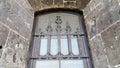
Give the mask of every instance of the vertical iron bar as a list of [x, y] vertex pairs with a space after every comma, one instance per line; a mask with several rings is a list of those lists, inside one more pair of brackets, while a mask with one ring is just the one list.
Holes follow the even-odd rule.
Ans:
[[71, 39], [70, 35], [67, 35], [68, 42], [68, 46], [70, 55], [74, 54], [72, 52], [72, 50]]
[[47, 56], [51, 55], [50, 54], [50, 50], [51, 44], [51, 36], [48, 35], [47, 38], [48, 36], [47, 43]]
[[[81, 56], [84, 57], [86, 57], [86, 53], [85, 48], [86, 44], [85, 46], [83, 39], [82, 41], [82, 36], [78, 35], [79, 43], [80, 48], [81, 52]], [[81, 42], [81, 43], [80, 44], [80, 42]]]
[[59, 68], [61, 68], [61, 60], [59, 58]]
[[40, 49], [41, 45], [41, 37], [40, 35], [39, 40], [38, 44], [39, 44], [36, 49], [37, 49], [37, 52], [35, 52], [39, 55], [37, 56], [40, 56], [40, 51], [41, 47]]
[[79, 34], [77, 34], [77, 39], [79, 52], [80, 57], [82, 52], [81, 49], [83, 49], [79, 46], [81, 46], [80, 43], [81, 45], [80, 40]]
[[86, 42], [84, 41], [86, 41], [84, 36], [82, 36], [82, 40], [84, 48], [83, 47], [85, 55], [85, 56], [89, 57], [88, 52], [89, 52], [87, 48]]
[[58, 37], [58, 53], [60, 56], [61, 52], [61, 43], [60, 39], [61, 39], [60, 35], [56, 37]]

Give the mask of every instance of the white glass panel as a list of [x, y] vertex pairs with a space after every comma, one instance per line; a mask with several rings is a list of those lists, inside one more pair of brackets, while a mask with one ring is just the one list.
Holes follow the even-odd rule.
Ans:
[[61, 68], [84, 68], [83, 61], [84, 60], [61, 60]]
[[58, 40], [56, 36], [52, 36], [51, 39], [51, 47], [50, 52], [52, 55], [56, 55], [58, 52]]
[[47, 38], [41, 38], [41, 44], [40, 51], [40, 55], [42, 55], [42, 56], [47, 54]]
[[42, 60], [44, 61], [36, 61], [36, 68], [59, 68], [59, 61], [57, 60], [49, 60], [51, 61], [47, 60]]
[[72, 49], [72, 53], [75, 55], [79, 55], [79, 51], [77, 38], [75, 36], [71, 36]]
[[61, 39], [61, 52], [63, 55], [67, 55], [68, 53], [68, 46], [67, 37], [66, 36], [62, 36]]

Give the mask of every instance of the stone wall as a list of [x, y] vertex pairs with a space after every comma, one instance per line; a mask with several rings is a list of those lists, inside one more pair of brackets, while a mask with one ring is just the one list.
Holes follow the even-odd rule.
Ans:
[[88, 4], [90, 0], [28, 0], [33, 8], [35, 12], [36, 11], [50, 8], [63, 8], [76, 9], [83, 9], [86, 5], [87, 4]]
[[32, 9], [27, 1], [28, 0], [0, 0], [0, 68], [26, 68], [27, 64], [28, 55], [29, 51], [29, 46], [32, 30], [34, 14], [33, 10], [34, 8], [34, 11], [47, 9], [50, 8], [65, 8], [83, 9], [86, 27], [87, 27], [87, 31], [89, 39], [91, 52], [94, 65], [95, 68], [120, 68], [120, 53], [119, 55], [120, 49], [120, 0], [91, 0], [89, 4], [86, 7], [86, 5], [89, 1], [90, 0], [85, 1], [87, 0], [29, 0], [30, 3], [32, 7]]
[[91, 0], [89, 4], [87, 6], [83, 11], [84, 11], [84, 15], [87, 29], [88, 35], [89, 38], [91, 51], [94, 64], [95, 68], [120, 68], [120, 52], [119, 54], [120, 50], [120, 0]]
[[33, 16], [34, 18], [33, 14], [34, 14], [31, 7], [30, 7], [29, 3], [25, 0], [0, 0], [0, 68], [25, 68], [27, 64], [26, 65], [27, 60], [26, 62], [28, 56], [29, 44], [30, 39], [31, 35], [33, 20]]

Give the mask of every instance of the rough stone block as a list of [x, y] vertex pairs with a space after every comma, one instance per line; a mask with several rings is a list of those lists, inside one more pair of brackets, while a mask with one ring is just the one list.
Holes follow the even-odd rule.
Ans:
[[72, 2], [69, 1], [65, 2], [64, 1], [64, 6], [67, 7], [77, 7], [76, 4], [76, 2]]
[[63, 0], [66, 1], [77, 1], [75, 0]]
[[1, 24], [1, 21], [0, 23], [0, 46], [4, 46], [9, 32], [8, 28], [7, 28]]
[[90, 33], [90, 38], [91, 38], [97, 34], [97, 31], [96, 20], [93, 20], [91, 24]]
[[97, 68], [108, 68], [107, 65], [108, 67], [107, 58], [104, 56], [106, 55], [104, 51], [104, 47], [103, 42], [100, 37], [101, 36], [96, 36], [95, 38], [90, 41], [90, 46], [92, 54], [92, 58], [94, 63], [94, 67]]
[[118, 7], [116, 7], [116, 10], [114, 7], [113, 11], [110, 11], [111, 19], [111, 20], [113, 23], [117, 21], [118, 20], [120, 20], [120, 6]]
[[63, 6], [63, 0], [54, 0], [54, 5], [59, 6]]
[[3, 53], [0, 60], [0, 67], [7, 68], [25, 68], [26, 66], [27, 59], [28, 55], [28, 51], [29, 47], [28, 41], [27, 41], [19, 36], [20, 35], [16, 35], [14, 32], [10, 32], [8, 39], [7, 45], [6, 46], [3, 50]]
[[96, 23], [97, 23], [97, 24], [98, 32], [97, 30], [98, 34], [100, 32], [109, 26], [113, 23], [111, 18], [111, 14], [109, 12], [105, 14], [100, 17], [99, 18]]
[[10, 6], [9, 3], [7, 7], [6, 4], [5, 6], [6, 0], [0, 0], [0, 21], [5, 21], [6, 17], [7, 19], [8, 13], [9, 8], [10, 10]]
[[77, 8], [83, 8], [82, 2], [80, 0], [76, 0], [76, 4]]
[[0, 58], [2, 54], [2, 50], [6, 42], [9, 31], [6, 27], [1, 24], [1, 21], [0, 24]]
[[106, 53], [108, 57], [110, 65], [112, 66], [120, 64], [120, 53], [119, 55], [120, 49], [120, 22], [118, 22], [118, 23], [114, 25], [108, 29], [104, 32], [102, 34], [102, 39], [103, 39], [106, 50], [107, 53]]
[[53, 5], [53, 0], [41, 0], [41, 2], [43, 5], [47, 5], [48, 6]]
[[[120, 13], [119, 15], [120, 9], [120, 7], [116, 0], [108, 0], [110, 1], [106, 0], [108, 1], [103, 0], [99, 1], [100, 0], [94, 0], [96, 1], [91, 1], [85, 9], [84, 8], [85, 13], [84, 13], [87, 26], [89, 37], [91, 38], [97, 34], [98, 33], [99, 33], [108, 27], [115, 22], [120, 19]], [[95, 17], [96, 21], [95, 24], [96, 22], [96, 26], [93, 25], [92, 22], [93, 19], [91, 18]]]
[[[84, 7], [88, 4], [86, 3], [89, 3], [90, 0], [32, 0], [28, 0], [33, 8], [34, 10], [35, 11], [36, 11], [49, 8], [69, 8], [67, 7], [72, 8], [70, 7], [75, 8], [76, 8], [80, 10], [84, 8], [86, 8]], [[77, 1], [77, 4], [76, 4], [70, 2], [76, 2]], [[72, 3], [71, 4], [72, 5], [68, 4], [68, 3]], [[67, 2], [67, 3], [63, 3], [63, 2]], [[40, 1], [40, 3], [38, 2]], [[54, 1], [54, 2], [53, 3], [53, 1]], [[65, 6], [64, 7], [64, 5], [65, 5]], [[77, 6], [76, 7], [76, 5], [77, 5]]]
[[28, 0], [28, 1], [32, 7], [33, 6], [35, 9], [35, 0]]
[[108, 8], [112, 9], [116, 9], [117, 6], [118, 8], [119, 4], [117, 0], [109, 0], [108, 3], [110, 4], [107, 4], [111, 7]]
[[41, 0], [34, 0], [34, 3], [32, 0], [31, 3], [32, 1], [34, 5], [37, 5], [34, 7], [37, 7], [41, 5], [42, 2], [43, 4], [43, 1]]
[[30, 15], [32, 14], [30, 14], [24, 9], [22, 8], [24, 7], [22, 7], [15, 2], [17, 1], [11, 0], [6, 0], [8, 1], [4, 0], [6, 1], [2, 0], [4, 1], [2, 3], [4, 7], [1, 9], [3, 11], [0, 11], [1, 16], [0, 14], [0, 19], [3, 23], [4, 24], [6, 25], [17, 32], [24, 37], [28, 39], [29, 37], [30, 39], [30, 34], [32, 29], [33, 17]]
[[[31, 16], [33, 16], [34, 12], [33, 13], [33, 9], [29, 3], [28, 0], [15, 0], [17, 4], [23, 8], [27, 13], [25, 13]], [[32, 1], [34, 5], [33, 6], [36, 4]]]

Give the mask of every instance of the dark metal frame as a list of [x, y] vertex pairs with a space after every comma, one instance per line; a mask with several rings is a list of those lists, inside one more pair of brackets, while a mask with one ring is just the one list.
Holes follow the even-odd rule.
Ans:
[[[60, 40], [59, 36], [66, 35], [67, 35], [68, 41], [68, 45], [70, 50], [69, 50], [71, 53], [71, 45], [70, 41], [71, 43], [70, 36], [71, 35], [76, 35], [78, 40], [78, 46], [80, 43], [80, 38], [81, 36], [85, 38], [81, 39], [85, 41], [82, 42], [84, 42], [84, 46], [83, 44], [82, 49], [79, 47], [82, 51], [84, 51], [85, 56], [84, 54], [84, 56], [78, 55], [77, 56], [72, 54], [72, 53], [68, 55], [65, 56], [59, 53], [57, 53], [59, 54], [54, 56], [50, 55], [49, 50], [50, 52], [50, 48], [48, 48], [47, 53], [48, 54], [44, 56], [40, 56], [38, 52], [39, 52], [40, 46], [35, 46], [37, 47], [33, 46], [33, 42], [32, 44], [31, 42], [30, 52], [31, 54], [30, 55], [29, 62], [28, 66], [29, 64], [28, 68], [34, 68], [35, 66], [35, 60], [56, 60], [54, 59], [60, 60], [64, 60], [66, 57], [67, 59], [65, 60], [69, 59], [78, 59], [76, 60], [81, 59], [83, 59], [85, 67], [86, 68], [93, 68], [92, 62], [91, 58], [90, 51], [88, 44], [87, 35], [84, 23], [83, 24], [84, 20], [83, 17], [83, 13], [81, 11], [77, 10], [73, 11], [70, 9], [66, 10], [68, 9], [52, 9], [48, 12], [44, 12], [49, 10], [45, 10], [43, 11], [37, 12], [35, 13], [35, 17], [38, 15], [47, 14], [47, 13], [62, 12], [76, 14], [79, 16], [81, 16], [82, 24], [81, 23], [84, 34], [77, 33], [69, 34], [71, 33], [61, 34], [44, 34], [34, 35], [35, 31], [34, 33], [35, 29], [33, 29], [33, 32], [32, 43], [34, 39], [34, 37], [39, 37], [40, 40], [41, 36], [45, 35], [49, 37], [48, 42], [48, 44], [50, 40], [50, 36], [58, 36], [58, 40], [59, 42], [58, 43], [60, 44]], [[33, 52], [35, 53], [37, 54], [33, 54]], [[35, 49], [32, 48], [36, 47], [35, 48]], [[37, 22], [33, 22], [35, 23]], [[35, 24], [34, 25], [35, 28]], [[60, 49], [60, 46], [59, 47]], [[36, 51], [33, 51], [34, 50]]]

